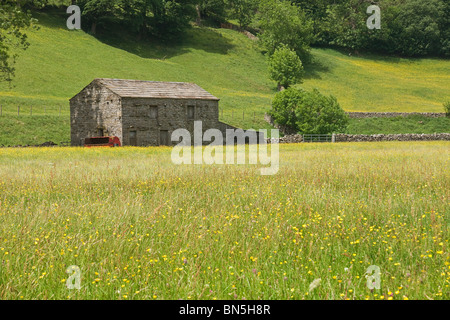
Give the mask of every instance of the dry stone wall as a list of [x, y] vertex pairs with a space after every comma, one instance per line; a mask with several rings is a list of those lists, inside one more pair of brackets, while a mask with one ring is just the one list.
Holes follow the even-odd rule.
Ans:
[[[335, 142], [370, 142], [393, 141], [450, 141], [450, 133], [438, 133], [434, 134], [385, 134], [363, 135], [341, 134], [335, 134]], [[303, 142], [303, 136], [299, 134], [293, 135], [287, 135], [279, 139], [279, 144], [288, 143], [299, 143]], [[266, 139], [267, 143], [274, 143], [277, 141], [274, 139], [269, 139]]]
[[347, 112], [347, 115], [351, 118], [378, 118], [399, 117], [405, 117], [414, 115], [426, 117], [436, 118], [440, 117], [444, 117], [447, 115], [444, 113], [419, 113], [415, 112], [411, 113], [386, 112], [385, 112]]
[[437, 133], [433, 134], [385, 134], [363, 135], [339, 134], [335, 135], [336, 142], [366, 142], [389, 141], [450, 141], [450, 133]]

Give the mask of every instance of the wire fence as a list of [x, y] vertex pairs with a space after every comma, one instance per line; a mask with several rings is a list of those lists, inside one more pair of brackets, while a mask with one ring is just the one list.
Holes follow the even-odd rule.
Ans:
[[66, 116], [70, 114], [70, 111], [68, 107], [64, 106], [26, 106], [20, 105], [14, 106], [8, 105], [10, 106], [5, 106], [0, 104], [0, 117], [5, 116], [19, 116], [17, 117], [24, 116], [43, 115], [62, 116]]
[[220, 119], [236, 121], [261, 122], [259, 121], [264, 120], [264, 118], [265, 112], [247, 111], [243, 111], [229, 110], [225, 111], [222, 109], [219, 113], [219, 117]]
[[[70, 115], [70, 111], [69, 107], [61, 105], [59, 106], [27, 106], [19, 105], [15, 106], [9, 105], [5, 106], [0, 104], [0, 117], [9, 116], [40, 116], [44, 115], [53, 116], [66, 116]], [[258, 123], [259, 122], [264, 121], [265, 112], [233, 110], [227, 110], [219, 109], [219, 119], [223, 120], [240, 122], [241, 121]]]

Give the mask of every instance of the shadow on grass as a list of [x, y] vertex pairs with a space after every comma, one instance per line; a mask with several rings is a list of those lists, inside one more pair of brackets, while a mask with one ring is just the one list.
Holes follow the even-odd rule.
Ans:
[[331, 49], [341, 54], [350, 58], [357, 58], [362, 59], [379, 62], [396, 63], [404, 62], [408, 61], [413, 62], [419, 62], [425, 59], [434, 59], [439, 60], [439, 57], [431, 56], [416, 57], [412, 56], [403, 56], [399, 54], [391, 54], [384, 52], [379, 51], [381, 50], [371, 52], [363, 49], [359, 50], [355, 50], [336, 46], [329, 46], [325, 47], [321, 46], [317, 46], [314, 48]]
[[[202, 50], [209, 53], [226, 54], [235, 46], [230, 41], [212, 28], [201, 27], [191, 27], [178, 37], [173, 39], [160, 39], [149, 35], [145, 37], [140, 36], [137, 32], [132, 32], [128, 22], [114, 18], [106, 17], [97, 22], [96, 34], [92, 35], [99, 41], [110, 46], [136, 55], [142, 58], [151, 59], [164, 59], [169, 58], [187, 53], [191, 50]], [[58, 8], [52, 7], [34, 13], [34, 17], [38, 19], [38, 25], [44, 26], [50, 28], [66, 28], [66, 21], [68, 16], [65, 12], [65, 8]], [[85, 24], [82, 19], [82, 30], [89, 34], [90, 26]]]
[[307, 79], [322, 79], [319, 73], [323, 73], [331, 71], [330, 70], [329, 66], [324, 65], [322, 62], [313, 56], [313, 58], [311, 62], [305, 65], [304, 66], [305, 75], [304, 78]]

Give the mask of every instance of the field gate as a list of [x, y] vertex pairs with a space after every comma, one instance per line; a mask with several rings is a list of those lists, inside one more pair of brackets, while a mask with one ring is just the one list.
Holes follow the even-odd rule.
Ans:
[[330, 135], [328, 134], [304, 134], [303, 137], [303, 142], [332, 142], [332, 143], [336, 142], [335, 139], [335, 134]]

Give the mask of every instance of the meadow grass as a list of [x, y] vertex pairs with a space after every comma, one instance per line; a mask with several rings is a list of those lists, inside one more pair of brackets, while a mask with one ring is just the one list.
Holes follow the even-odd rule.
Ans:
[[[171, 148], [134, 148], [94, 149], [70, 148], [0, 149], [0, 299], [301, 299], [449, 299], [450, 257], [448, 252], [449, 204], [449, 142], [387, 142], [380, 143], [280, 145], [280, 171], [275, 176], [261, 176], [257, 165], [174, 165], [171, 161]], [[368, 290], [364, 273], [372, 265], [380, 266], [381, 274], [381, 290]], [[81, 290], [67, 290], [67, 268], [73, 264], [81, 268]], [[315, 279], [321, 279], [319, 286], [311, 291], [309, 286]]]

